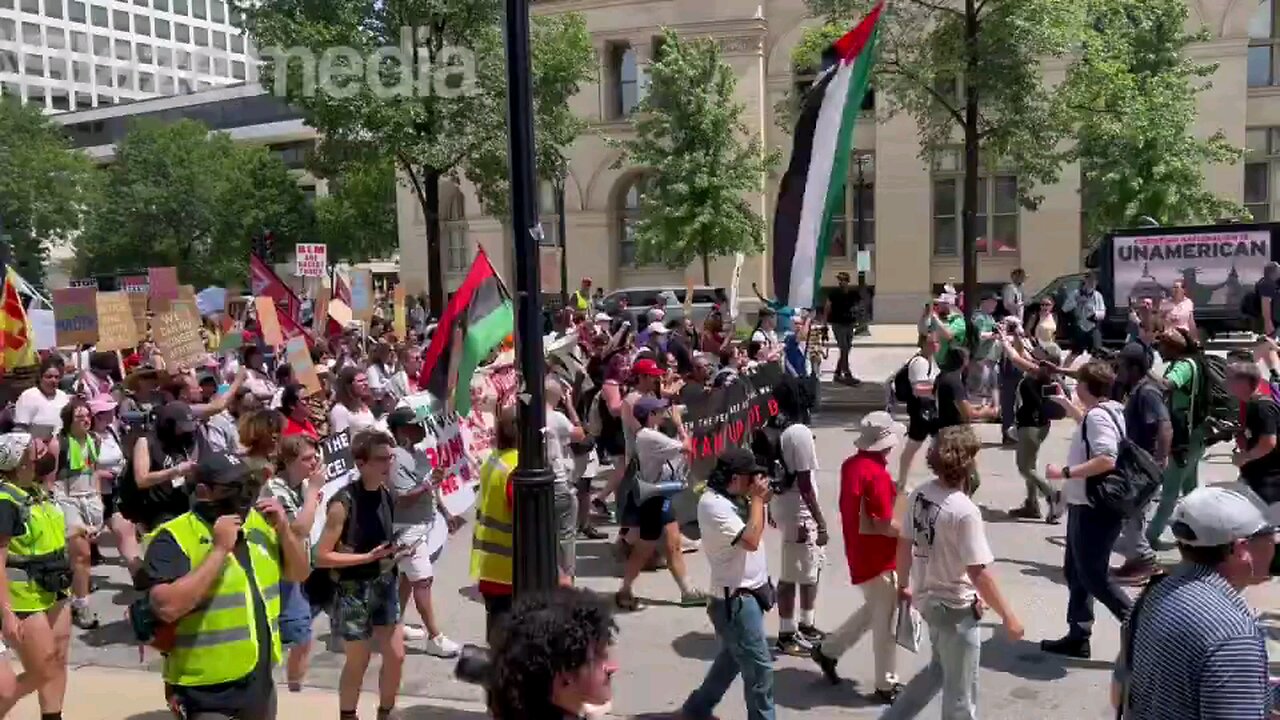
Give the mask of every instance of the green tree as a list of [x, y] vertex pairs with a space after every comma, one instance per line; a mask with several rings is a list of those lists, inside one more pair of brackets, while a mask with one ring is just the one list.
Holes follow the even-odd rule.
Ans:
[[[325, 134], [326, 140], [366, 146], [375, 154], [390, 158], [422, 207], [427, 229], [431, 309], [438, 314], [443, 308], [443, 271], [441, 253], [439, 182], [467, 178], [475, 185], [485, 211], [501, 216], [506, 206], [505, 56], [501, 32], [502, 5], [496, 0], [386, 0], [377, 4], [356, 0], [264, 0], [244, 5], [249, 27], [266, 59], [262, 74], [264, 85], [302, 109], [308, 122]], [[542, 68], [568, 65], [589, 69], [592, 63], [590, 39], [581, 20], [539, 18], [535, 18], [534, 88], [544, 90]], [[544, 127], [539, 139], [555, 136]]]
[[[889, 6], [881, 20], [880, 55], [876, 81], [881, 112], [908, 112], [920, 128], [921, 158], [932, 163], [943, 153], [960, 148], [963, 168], [962, 253], [966, 297], [975, 297], [977, 269], [976, 240], [985, 231], [977, 226], [979, 182], [983, 166], [1008, 168], [1017, 174], [1021, 204], [1034, 210], [1042, 199], [1037, 186], [1057, 181], [1064, 154], [1061, 144], [1069, 130], [1068, 119], [1059, 112], [1054, 90], [1043, 82], [1042, 64], [1045, 59], [1065, 57], [1078, 39], [1084, 15], [1078, 3], [1068, 0], [964, 0], [952, 3], [935, 0], [903, 0]], [[807, 0], [812, 15], [828, 21], [798, 45], [792, 61], [797, 68], [819, 67], [821, 50], [870, 11], [874, 0]]]
[[765, 152], [758, 132], [752, 133], [741, 119], [745, 106], [735, 99], [736, 75], [724, 60], [718, 43], [712, 38], [682, 38], [670, 30], [665, 30], [658, 59], [650, 67], [649, 91], [633, 116], [635, 138], [619, 143], [625, 152], [622, 160], [641, 166], [651, 173], [646, 180], [636, 232], [637, 258], [640, 262], [659, 262], [673, 268], [687, 267], [696, 259], [701, 258], [704, 283], [710, 284], [710, 259], [737, 253], [756, 253], [764, 250], [764, 221], [753, 208], [748, 195], [762, 192], [767, 172], [777, 161], [777, 152]]
[[310, 238], [311, 213], [301, 189], [287, 167], [263, 147], [240, 146], [223, 133], [210, 133], [205, 125], [186, 119], [175, 123], [139, 122], [117, 145], [115, 162], [101, 170], [103, 189], [92, 207], [83, 233], [76, 239], [77, 261], [84, 272], [134, 271], [153, 266], [176, 266], [183, 281], [196, 285], [243, 283], [252, 235], [267, 229], [273, 231], [279, 248]]
[[344, 163], [341, 170], [328, 176], [328, 195], [315, 200], [317, 240], [327, 244], [330, 261], [354, 263], [370, 259], [391, 257], [398, 249], [396, 214], [396, 188], [395, 167], [390, 159], [373, 157], [361, 162]]
[[33, 105], [25, 106], [7, 96], [0, 96], [0, 233], [9, 235], [9, 245], [14, 265], [29, 282], [40, 285], [51, 245], [74, 235], [81, 228], [86, 200], [94, 191], [94, 175], [91, 163], [83, 154], [72, 152], [63, 130]]
[[1185, 30], [1189, 10], [1183, 0], [1087, 0], [1084, 4], [1091, 22], [1084, 31], [1080, 53], [1069, 69], [1060, 99], [1076, 128], [1077, 143], [1069, 155], [1080, 162], [1087, 239], [1098, 239], [1112, 229], [1135, 226], [1145, 217], [1166, 225], [1214, 221], [1223, 217], [1244, 215], [1244, 209], [1237, 202], [1217, 196], [1205, 188], [1203, 169], [1210, 164], [1236, 163], [1242, 151], [1227, 142], [1221, 130], [1202, 140], [1192, 133], [1197, 113], [1196, 96], [1207, 87], [1217, 65], [1196, 62], [1186, 54], [1189, 45], [1209, 39], [1205, 30], [1189, 35]]

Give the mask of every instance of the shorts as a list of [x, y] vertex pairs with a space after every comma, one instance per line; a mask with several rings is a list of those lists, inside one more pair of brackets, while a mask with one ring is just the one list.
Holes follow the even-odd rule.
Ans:
[[782, 543], [779, 582], [806, 585], [814, 585], [818, 583], [821, 570], [825, 562], [825, 549], [818, 546], [814, 540], [816, 533], [811, 529], [810, 541], [803, 543], [786, 540]]
[[557, 483], [555, 487], [554, 505], [557, 523], [557, 565], [567, 575], [571, 577], [575, 576], [576, 556], [577, 514], [577, 501], [576, 496], [567, 486]]
[[67, 537], [83, 533], [94, 534], [104, 526], [104, 505], [101, 495], [75, 496], [69, 496], [55, 491], [55, 499], [65, 518]]
[[331, 633], [345, 641], [365, 641], [371, 639], [375, 627], [393, 626], [399, 622], [398, 575], [394, 572], [389, 572], [374, 578], [365, 580], [339, 580], [331, 616]]
[[651, 498], [641, 505], [636, 505], [633, 495], [628, 497], [622, 515], [624, 527], [636, 527], [641, 540], [652, 542], [659, 540], [663, 535], [666, 525], [675, 522], [671, 507], [671, 499], [667, 497], [655, 497]]
[[[433, 552], [429, 551], [427, 541], [432, 525], [427, 523], [418, 525], [402, 526], [403, 530], [398, 527], [400, 543], [406, 545], [417, 543], [411, 553], [397, 560], [397, 568], [411, 583], [434, 578], [434, 564], [439, 558], [443, 550], [443, 545]], [[435, 520], [441, 522], [445, 521], [438, 515]]]
[[279, 619], [280, 637], [282, 645], [294, 645], [303, 644], [310, 641], [312, 634], [313, 609], [301, 583], [281, 582], [281, 610]]
[[933, 423], [918, 412], [909, 411], [909, 418], [907, 432], [907, 438], [918, 443], [922, 443], [929, 438], [932, 433], [933, 427]]

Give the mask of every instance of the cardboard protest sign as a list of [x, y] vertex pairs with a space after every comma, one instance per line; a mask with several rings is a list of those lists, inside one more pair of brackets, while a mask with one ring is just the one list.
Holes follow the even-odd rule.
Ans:
[[148, 296], [145, 294], [131, 293], [127, 293], [128, 298], [135, 325], [138, 329], [140, 334], [143, 334], [148, 326]]
[[344, 329], [353, 321], [353, 313], [350, 307], [341, 300], [336, 298], [329, 301], [327, 309], [328, 315]]
[[97, 350], [106, 352], [129, 349], [137, 345], [139, 335], [130, 299], [130, 295], [124, 292], [98, 292], [96, 301], [99, 335]]
[[397, 339], [402, 342], [406, 341], [407, 335], [406, 298], [406, 293], [403, 285], [398, 285], [394, 288], [393, 313], [393, 329]]
[[295, 248], [295, 274], [300, 277], [322, 277], [326, 274], [327, 264], [327, 248], [326, 244], [308, 243], [298, 243]]
[[374, 310], [374, 301], [371, 270], [366, 269], [354, 269], [350, 271], [351, 287], [351, 312], [355, 319], [368, 323], [372, 318]]
[[201, 336], [200, 326], [192, 322], [186, 313], [175, 310], [155, 314], [152, 323], [153, 339], [168, 368], [172, 371], [181, 368], [194, 368], [207, 353], [204, 341]]
[[708, 477], [716, 460], [726, 447], [749, 447], [753, 431], [762, 426], [779, 412], [772, 390], [782, 380], [783, 370], [780, 363], [766, 363], [758, 366], [755, 370], [742, 373], [736, 382], [710, 391], [688, 401], [683, 416], [684, 425], [689, 432], [693, 451], [690, 465], [692, 477], [702, 479]]
[[314, 333], [323, 334], [327, 326], [328, 314], [328, 309], [330, 301], [330, 292], [328, 288], [320, 287], [317, 291], [314, 302], [312, 329]]
[[321, 393], [323, 389], [306, 341], [303, 337], [295, 337], [288, 340], [286, 347], [286, 358], [299, 382], [305, 387], [306, 393], [309, 396]]
[[265, 296], [257, 296], [254, 302], [258, 322], [262, 337], [265, 343], [272, 347], [278, 347], [284, 343], [284, 339], [280, 325], [276, 307], [272, 298]]
[[97, 289], [91, 287], [55, 289], [52, 294], [56, 341], [59, 346], [70, 346], [96, 343], [98, 339]]
[[148, 292], [153, 311], [160, 312], [168, 310], [171, 303], [179, 298], [179, 282], [176, 267], [161, 267], [159, 268], [150, 268], [148, 275]]
[[180, 285], [178, 298], [171, 303], [170, 308], [172, 310], [184, 312], [197, 325], [202, 325], [201, 313], [198, 309], [194, 287], [190, 285]]

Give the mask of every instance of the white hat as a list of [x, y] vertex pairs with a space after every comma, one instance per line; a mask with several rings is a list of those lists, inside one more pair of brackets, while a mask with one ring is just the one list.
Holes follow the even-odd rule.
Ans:
[[901, 423], [896, 422], [888, 412], [882, 411], [875, 411], [864, 416], [858, 426], [859, 435], [855, 440], [855, 445], [859, 450], [873, 452], [886, 452], [897, 446], [901, 434], [905, 433], [906, 429]]
[[612, 320], [611, 316], [606, 313], [602, 312], [596, 314], [594, 318], [594, 322], [598, 323], [607, 322], [611, 322]]
[[665, 310], [658, 308], [651, 308], [647, 313], [647, 318], [652, 322], [660, 321], [665, 318]]
[[31, 445], [33, 439], [30, 434], [23, 432], [0, 433], [0, 472], [8, 472], [14, 470], [20, 465], [27, 450]]
[[665, 334], [669, 333], [669, 329], [660, 321], [654, 321], [646, 328], [650, 333]]
[[955, 305], [956, 301], [955, 294], [944, 292], [935, 299], [935, 304], [940, 304]]
[[1185, 496], [1177, 506], [1171, 519], [1171, 528], [1176, 539], [1181, 544], [1196, 547], [1210, 547], [1226, 545], [1238, 540], [1246, 539], [1265, 533], [1274, 532], [1274, 527], [1266, 518], [1266, 506], [1251, 489], [1238, 483], [1198, 488]]

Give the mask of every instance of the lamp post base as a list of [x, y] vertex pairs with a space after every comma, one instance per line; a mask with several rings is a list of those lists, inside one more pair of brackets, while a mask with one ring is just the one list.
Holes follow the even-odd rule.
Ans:
[[553, 589], [559, 582], [559, 568], [557, 558], [557, 521], [554, 502], [554, 474], [546, 469], [528, 470], [517, 469], [512, 475], [514, 528], [513, 537], [513, 589], [517, 597], [526, 593]]

